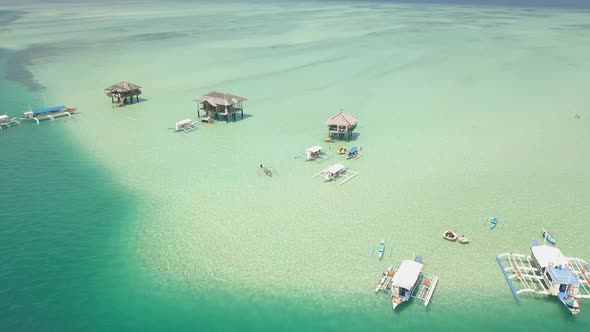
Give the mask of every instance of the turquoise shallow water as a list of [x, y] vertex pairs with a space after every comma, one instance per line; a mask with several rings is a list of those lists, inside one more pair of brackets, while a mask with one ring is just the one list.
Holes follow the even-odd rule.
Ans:
[[[68, 103], [81, 108], [77, 116], [38, 126], [28, 125], [0, 132], [2, 252], [1, 326], [13, 330], [254, 330], [343, 330], [390, 329], [474, 330], [553, 328], [576, 331], [589, 329], [590, 320], [584, 311], [574, 319], [553, 300], [531, 297], [516, 305], [494, 260], [495, 253], [511, 250], [526, 252], [528, 243], [542, 226], [551, 228], [566, 253], [589, 258], [587, 238], [588, 165], [589, 115], [582, 94], [587, 91], [588, 53], [587, 13], [562, 10], [443, 6], [434, 9], [422, 6], [332, 2], [271, 4], [259, 3], [210, 5], [182, 3], [164, 8], [152, 3], [115, 13], [100, 5], [71, 6], [53, 5], [20, 6], [23, 15], [1, 32], [7, 50], [2, 59], [9, 81], [2, 80], [3, 110], [16, 117], [25, 107], [43, 107], [43, 93], [49, 103]], [[367, 155], [351, 164], [361, 175], [343, 187], [326, 185], [310, 177], [327, 164], [305, 163], [293, 157], [325, 136], [324, 120], [341, 107], [360, 117], [358, 143]], [[385, 266], [417, 253], [425, 256], [427, 269], [442, 279], [429, 309], [413, 303], [392, 317], [386, 299], [372, 295], [373, 284]], [[167, 129], [180, 119], [194, 115], [192, 98], [217, 88], [248, 97], [245, 121], [204, 126], [190, 135], [174, 135]], [[145, 86], [142, 103], [114, 111], [101, 89], [123, 78]], [[456, 227], [473, 238], [470, 247], [450, 246], [439, 237], [446, 227]], [[371, 245], [383, 238], [395, 241], [393, 257], [382, 263], [368, 256]], [[502, 232], [491, 233], [480, 224], [483, 216], [497, 213], [507, 222]], [[255, 172], [260, 161], [271, 165], [281, 173], [270, 180]]]

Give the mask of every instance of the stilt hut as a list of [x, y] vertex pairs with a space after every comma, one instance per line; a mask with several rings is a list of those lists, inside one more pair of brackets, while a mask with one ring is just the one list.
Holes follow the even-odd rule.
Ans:
[[345, 138], [349, 140], [352, 136], [353, 131], [357, 125], [357, 118], [347, 113], [339, 112], [327, 120], [326, 123], [328, 125], [329, 133], [329, 139], [341, 139]]
[[107, 96], [111, 97], [113, 103], [117, 102], [118, 106], [123, 106], [126, 102], [133, 103], [133, 97], [135, 97], [137, 103], [139, 100], [139, 96], [142, 92], [141, 91], [141, 86], [127, 82], [123, 81], [118, 83], [104, 89], [107, 93]]
[[235, 122], [236, 118], [236, 113], [239, 111], [243, 120], [243, 109], [242, 102], [247, 101], [247, 99], [239, 96], [221, 92], [214, 91], [193, 100], [197, 102], [197, 113], [200, 118], [203, 111], [204, 116], [202, 119], [203, 122], [211, 122], [213, 119], [218, 120], [220, 116], [224, 116], [227, 123], [231, 116]]

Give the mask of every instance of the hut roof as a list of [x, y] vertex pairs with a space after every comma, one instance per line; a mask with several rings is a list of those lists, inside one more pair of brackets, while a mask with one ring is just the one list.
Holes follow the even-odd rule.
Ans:
[[140, 89], [143, 87], [124, 81], [118, 83], [104, 89], [106, 91], [111, 91], [115, 90], [117, 93], [121, 93]]
[[226, 93], [214, 91], [193, 100], [195, 101], [202, 102], [206, 102], [214, 106], [220, 105], [225, 106], [234, 105], [247, 100], [247, 99], [242, 97]]
[[349, 126], [353, 126], [357, 124], [357, 118], [349, 114], [341, 112], [339, 112], [339, 113], [333, 116], [325, 122], [328, 125]]

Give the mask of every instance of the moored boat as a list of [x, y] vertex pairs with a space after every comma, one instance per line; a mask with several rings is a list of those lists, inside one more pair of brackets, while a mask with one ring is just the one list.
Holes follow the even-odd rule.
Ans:
[[193, 130], [197, 128], [197, 122], [193, 121], [189, 118], [176, 122], [175, 127], [175, 131], [178, 132], [188, 132]]
[[545, 296], [556, 296], [572, 315], [578, 314], [580, 310], [580, 303], [579, 299], [590, 298], [590, 280], [587, 276], [584, 267], [589, 263], [579, 258], [566, 256], [556, 247], [540, 243], [533, 239], [530, 256], [510, 252], [499, 254], [496, 258], [511, 289], [516, 300], [520, 302], [520, 293], [535, 293]]
[[443, 233], [443, 237], [447, 240], [452, 241], [456, 241], [458, 237], [457, 233], [451, 230], [447, 230]]
[[542, 235], [545, 240], [550, 243], [554, 245], [556, 244], [556, 240], [547, 230], [543, 228], [542, 231]]
[[391, 299], [392, 309], [395, 310], [398, 305], [409, 300], [418, 282], [422, 269], [421, 256], [417, 256], [413, 261], [409, 260], [404, 260], [395, 274], [392, 279], [391, 294]]
[[58, 117], [70, 116], [78, 109], [74, 107], [68, 107], [61, 105], [63, 106], [59, 106], [35, 110], [31, 110], [24, 112], [24, 116], [20, 119], [25, 120], [33, 120], [38, 123], [42, 120], [53, 120]]
[[357, 147], [356, 146], [352, 146], [354, 147], [350, 148], [346, 154], [346, 159], [357, 158], [359, 155], [359, 151]]
[[469, 239], [464, 235], [462, 235], [458, 237], [458, 242], [462, 244], [467, 244], [469, 243]]
[[379, 291], [384, 289], [387, 288], [387, 287], [395, 273], [394, 266], [392, 265], [388, 267], [388, 269], [384, 272], [383, 272], [382, 276], [379, 281], [375, 290], [375, 292], [379, 292]]
[[496, 218], [495, 216], [491, 218], [490, 222], [490, 226], [489, 226], [491, 230], [495, 228], [497, 224], [497, 216]]
[[15, 118], [11, 118], [7, 116], [9, 115], [0, 115], [0, 130], [2, 130], [4, 126], [9, 127], [15, 126], [16, 125], [20, 125], [20, 122]]
[[383, 258], [384, 252], [385, 247], [384, 240], [382, 240], [379, 245], [378, 250], [378, 258], [381, 260]]

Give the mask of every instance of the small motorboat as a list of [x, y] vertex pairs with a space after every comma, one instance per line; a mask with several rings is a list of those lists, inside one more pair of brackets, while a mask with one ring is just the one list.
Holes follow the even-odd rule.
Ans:
[[547, 240], [547, 242], [548, 242], [554, 245], [556, 244], [556, 240], [548, 231], [543, 228], [542, 230], [542, 234], [543, 238]]
[[490, 222], [490, 226], [489, 226], [491, 230], [495, 228], [497, 224], [497, 216], [496, 218], [495, 216], [491, 218]]
[[383, 258], [384, 252], [385, 247], [384, 240], [382, 240], [379, 245], [378, 250], [378, 258], [381, 260]]
[[451, 230], [447, 230], [443, 233], [443, 237], [447, 240], [452, 241], [456, 241], [458, 237], [457, 233]]
[[338, 151], [338, 154], [346, 154], [347, 150], [346, 148], [342, 147], [340, 147]]
[[464, 235], [462, 235], [458, 237], [458, 242], [462, 244], [467, 244], [469, 243], [469, 239]]

